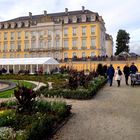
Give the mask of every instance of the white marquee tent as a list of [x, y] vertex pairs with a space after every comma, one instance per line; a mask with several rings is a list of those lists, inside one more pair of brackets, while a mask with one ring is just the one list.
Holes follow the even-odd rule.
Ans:
[[50, 57], [43, 57], [39, 58], [6, 58], [0, 59], [0, 67], [2, 68], [6, 68], [9, 73], [9, 69], [13, 69], [13, 70], [15, 73], [19, 71], [20, 70], [25, 70], [25, 69], [30, 71], [30, 73], [34, 73], [35, 71], [39, 71], [40, 67], [41, 68], [43, 69], [43, 73], [44, 72], [50, 73], [50, 70], [53, 69], [59, 65], [58, 60], [57, 62], [54, 58]]

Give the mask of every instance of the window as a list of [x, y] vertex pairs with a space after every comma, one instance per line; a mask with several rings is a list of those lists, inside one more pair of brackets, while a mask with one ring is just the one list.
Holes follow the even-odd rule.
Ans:
[[13, 58], [13, 54], [10, 54], [10, 58]]
[[64, 48], [68, 48], [68, 40], [64, 40]]
[[86, 56], [85, 52], [82, 52], [82, 58], [85, 58]]
[[17, 58], [20, 58], [20, 54], [17, 54]]
[[92, 35], [95, 34], [95, 26], [91, 26], [91, 33]]
[[94, 52], [91, 52], [91, 56], [92, 58], [96, 55], [95, 54]]
[[44, 31], [39, 31], [39, 37], [43, 37], [44, 35]]
[[28, 54], [24, 54], [24, 58], [27, 58], [28, 56]]
[[18, 51], [21, 51], [21, 42], [18, 42], [18, 48], [17, 46]]
[[56, 36], [59, 36], [60, 33], [59, 30], [56, 30]]
[[4, 50], [7, 50], [7, 43], [4, 43]]
[[39, 48], [43, 48], [44, 46], [43, 42], [44, 44], [43, 40], [40, 40], [39, 43]]
[[55, 59], [58, 60], [59, 59], [59, 55], [56, 51], [55, 55]]
[[36, 35], [36, 32], [34, 30], [31, 34], [31, 35], [33, 39]]
[[10, 49], [13, 50], [15, 49], [14, 43], [11, 43], [10, 45]]
[[73, 36], [76, 36], [76, 28], [74, 26], [73, 31]]
[[6, 58], [6, 54], [3, 54], [3, 58]]
[[86, 35], [86, 27], [82, 27], [82, 35]]
[[76, 52], [73, 52], [73, 58], [76, 57]]
[[77, 41], [78, 40], [74, 39], [72, 41], [72, 46], [75, 47], [77, 46]]
[[64, 59], [67, 58], [68, 58], [68, 53], [64, 53]]
[[12, 41], [15, 37], [15, 33], [13, 32], [11, 32], [11, 39]]
[[48, 40], [48, 48], [51, 48], [51, 40]]
[[31, 41], [31, 48], [35, 48], [36, 46], [36, 41]]
[[25, 42], [25, 49], [29, 49], [29, 42]]
[[21, 32], [18, 32], [18, 39], [21, 39]]
[[57, 49], [60, 45], [60, 40], [56, 40], [56, 47]]
[[7, 40], [7, 34], [9, 33], [5, 32], [4, 33], [4, 40]]
[[25, 39], [28, 39], [29, 37], [29, 32], [26, 31], [25, 34]]
[[95, 45], [96, 47], [96, 42], [95, 38], [91, 38], [91, 48], [95, 49], [96, 48]]
[[49, 29], [48, 32], [48, 36], [51, 36], [52, 33]]
[[64, 30], [64, 36], [67, 36], [68, 34], [68, 29], [66, 27]]
[[86, 48], [86, 39], [82, 39], [82, 47]]

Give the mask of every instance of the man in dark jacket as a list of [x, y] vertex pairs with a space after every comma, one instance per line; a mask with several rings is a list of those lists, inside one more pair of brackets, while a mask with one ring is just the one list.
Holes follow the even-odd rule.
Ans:
[[138, 70], [136, 66], [135, 67], [134, 62], [132, 62], [132, 65], [130, 67], [130, 73], [132, 74], [136, 74], [134, 73], [138, 72]]
[[107, 70], [107, 75], [109, 79], [110, 86], [112, 86], [113, 79], [115, 70], [114, 69], [111, 63], [110, 66]]
[[130, 69], [128, 65], [129, 64], [126, 64], [123, 69], [123, 73], [124, 71], [126, 85], [129, 85], [128, 82], [129, 77], [130, 73]]

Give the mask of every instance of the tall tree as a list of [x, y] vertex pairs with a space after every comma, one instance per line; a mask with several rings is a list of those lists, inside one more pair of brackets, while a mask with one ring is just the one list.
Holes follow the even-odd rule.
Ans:
[[117, 55], [124, 51], [129, 53], [129, 42], [130, 38], [129, 33], [128, 33], [124, 30], [119, 30], [117, 35], [116, 44], [116, 50], [115, 55]]

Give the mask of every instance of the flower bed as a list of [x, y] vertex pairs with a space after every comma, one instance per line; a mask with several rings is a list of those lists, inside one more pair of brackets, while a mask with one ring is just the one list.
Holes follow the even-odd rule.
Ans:
[[17, 105], [18, 103], [14, 101], [7, 102], [3, 103], [0, 104], [0, 139], [12, 140], [13, 139], [22, 140], [31, 139], [38, 140], [50, 137], [53, 132], [57, 127], [64, 119], [70, 115], [70, 112], [71, 106], [66, 105], [64, 102], [48, 102], [44, 100], [39, 100], [38, 102], [37, 100], [33, 106], [34, 109], [33, 112], [29, 113], [17, 113], [16, 109], [14, 109]]
[[82, 86], [77, 88], [78, 89], [73, 90], [68, 88], [64, 88], [54, 89], [56, 88], [49, 90], [48, 89], [48, 88], [40, 90], [41, 94], [42, 94], [47, 97], [61, 97], [69, 99], [91, 99], [98, 91], [98, 90], [104, 86], [106, 82], [106, 79], [103, 77], [97, 77], [99, 78], [94, 78], [96, 79], [92, 80], [88, 86], [88, 88], [83, 88]]

